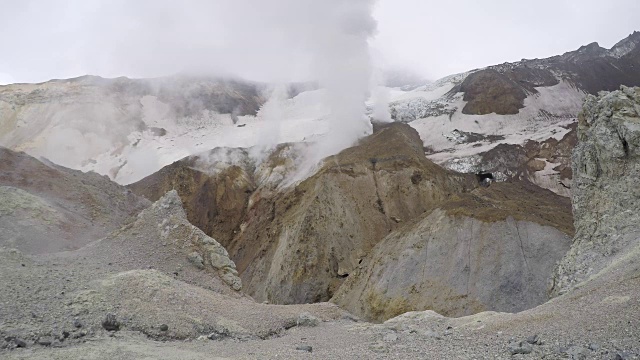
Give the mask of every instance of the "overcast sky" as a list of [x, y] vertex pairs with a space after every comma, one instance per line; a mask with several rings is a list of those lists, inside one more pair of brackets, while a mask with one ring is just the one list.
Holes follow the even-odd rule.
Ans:
[[[152, 77], [182, 72], [222, 74], [234, 74], [250, 79], [266, 81], [290, 81], [310, 77], [308, 43], [314, 41], [314, 34], [304, 31], [306, 24], [324, 15], [321, 0], [0, 0], [0, 83], [45, 81], [52, 78], [66, 78], [87, 74], [106, 76]], [[483, 66], [529, 58], [553, 56], [595, 41], [608, 48], [640, 27], [640, 0], [538, 0], [534, 1], [488, 0], [429, 1], [425, 0], [380, 0], [372, 12], [377, 22], [377, 35], [370, 40], [374, 62], [377, 66], [409, 69], [431, 79]]]

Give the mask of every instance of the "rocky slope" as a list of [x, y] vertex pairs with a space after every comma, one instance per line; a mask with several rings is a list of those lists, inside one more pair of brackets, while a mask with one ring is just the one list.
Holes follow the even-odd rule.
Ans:
[[[234, 262], [230, 260], [226, 249], [216, 241], [188, 222], [182, 203], [176, 191], [172, 190], [138, 215], [135, 221], [123, 227], [98, 243], [88, 246], [89, 250], [107, 254], [117, 253], [118, 248], [127, 248], [138, 257], [137, 266], [152, 268], [161, 268], [168, 274], [179, 276], [183, 275], [182, 270], [185, 258], [197, 271], [186, 269], [187, 273], [192, 272], [187, 277], [191, 279], [196, 279], [199, 286], [209, 289], [210, 273], [216, 273], [229, 287], [238, 292], [242, 287]], [[168, 247], [170, 252], [159, 250], [159, 246]], [[164, 261], [160, 262], [159, 255], [165, 255]], [[201, 275], [196, 277], [195, 272]]]
[[571, 163], [571, 153], [577, 141], [577, 124], [567, 124], [568, 131], [560, 140], [553, 137], [543, 141], [528, 140], [523, 145], [511, 144], [501, 144], [478, 156], [478, 162], [481, 166], [476, 170], [486, 173], [490, 173], [496, 180], [501, 181], [512, 179], [520, 179], [527, 180], [543, 188], [549, 189], [562, 196], [570, 196], [572, 174]]
[[213, 339], [230, 338], [238, 339], [265, 338], [276, 335], [302, 322], [342, 317], [342, 311], [330, 304], [319, 304], [288, 308], [259, 304], [239, 292], [242, 286], [233, 263], [221, 245], [188, 222], [177, 193], [173, 190], [143, 211], [132, 221], [104, 238], [74, 251], [28, 256], [14, 249], [0, 248], [0, 285], [3, 290], [0, 296], [0, 317], [1, 349], [12, 349], [17, 347], [48, 346], [61, 347], [84, 342], [88, 338], [105, 335], [109, 331], [121, 331], [139, 333], [158, 340], [194, 339], [200, 336]]
[[474, 72], [465, 79], [454, 92], [463, 92], [466, 105], [461, 111], [466, 114], [486, 114], [494, 112], [498, 114], [514, 114], [524, 107], [524, 100], [528, 94], [536, 94], [539, 87], [555, 86], [561, 81], [568, 81], [581, 90], [594, 95], [601, 91], [615, 90], [621, 85], [640, 85], [640, 72], [636, 71], [640, 63], [640, 32], [635, 32], [627, 38], [619, 42], [610, 49], [604, 49], [595, 42], [562, 55], [544, 59], [523, 60], [516, 63], [505, 63]]
[[[217, 163], [221, 171], [211, 176], [192, 168], [201, 158], [186, 159], [130, 187], [135, 191], [153, 198], [173, 185], [194, 211], [189, 213], [191, 221], [217, 232], [236, 263], [247, 292], [257, 299], [278, 303], [298, 303], [326, 301], [375, 244], [392, 230], [452, 195], [478, 186], [475, 177], [458, 174], [442, 169], [425, 158], [421, 141], [414, 130], [404, 124], [392, 124], [382, 128], [359, 144], [325, 160], [323, 166], [312, 176], [294, 186], [285, 186], [288, 177], [295, 173], [297, 164], [287, 153], [288, 146], [282, 147], [260, 166], [254, 167], [244, 165], [223, 167]], [[222, 201], [203, 193], [225, 197]]]
[[573, 246], [557, 268], [553, 293], [561, 293], [627, 255], [630, 250], [640, 245], [638, 230], [640, 219], [639, 207], [640, 189], [638, 182], [640, 171], [640, 88], [621, 87], [621, 90], [588, 97], [585, 102], [578, 126], [579, 145], [575, 148], [572, 160], [576, 175], [573, 184], [573, 208], [576, 224], [576, 235]]
[[135, 195], [126, 188], [111, 181], [105, 176], [68, 169], [48, 162], [39, 161], [24, 153], [19, 153], [0, 147], [0, 235], [0, 246], [13, 247], [30, 254], [44, 253], [77, 249], [96, 239], [106, 236], [110, 232], [118, 228], [130, 217], [135, 215], [149, 205], [149, 201]]
[[[294, 187], [282, 187], [283, 181], [295, 171], [295, 161], [282, 157], [284, 148], [272, 154], [266, 162], [256, 167], [245, 150], [219, 149], [181, 160], [131, 186], [134, 191], [153, 200], [174, 187], [187, 204], [189, 220], [218, 237], [236, 262], [247, 293], [256, 299], [285, 304], [326, 301], [338, 291], [334, 301], [360, 316], [375, 320], [383, 320], [405, 311], [429, 308], [448, 315], [461, 316], [485, 310], [520, 311], [545, 302], [551, 269], [567, 250], [573, 231], [569, 201], [534, 185], [518, 181], [481, 187], [476, 177], [449, 172], [430, 162], [422, 153], [421, 140], [410, 126], [399, 124], [376, 126], [374, 134], [355, 146], [327, 159], [317, 173]], [[230, 163], [214, 162], [208, 169], [202, 165], [211, 154], [224, 152]], [[275, 182], [268, 173], [277, 163], [283, 172]], [[459, 258], [461, 263], [448, 263], [449, 258]]]
[[[129, 186], [132, 191], [153, 201], [157, 200], [168, 191], [174, 189], [178, 192], [184, 204], [190, 222], [208, 234], [219, 240], [224, 244], [228, 244], [237, 231], [245, 215], [251, 193], [255, 190], [254, 171], [255, 166], [246, 150], [240, 149], [217, 148], [208, 152], [185, 158], [163, 168], [159, 171]], [[208, 161], [209, 158], [231, 160], [212, 162]]]
[[449, 172], [432, 163], [424, 157], [420, 140], [415, 131], [406, 125], [393, 124], [364, 139], [359, 144], [325, 160], [321, 169], [312, 176], [284, 193], [267, 193], [259, 191], [253, 194], [242, 229], [229, 246], [229, 250], [237, 264], [244, 282], [253, 297], [279, 303], [313, 302], [328, 300], [337, 288], [378, 241], [395, 228], [424, 212], [428, 207], [445, 199], [452, 194], [476, 187], [475, 178]]
[[554, 265], [568, 249], [573, 231], [570, 205], [568, 200], [530, 184], [515, 182], [507, 182], [479, 188], [468, 193], [458, 194], [427, 211], [417, 219], [393, 232], [379, 242], [338, 291], [332, 301], [355, 314], [374, 321], [382, 321], [408, 311], [431, 310], [443, 315], [456, 317], [487, 311], [517, 312], [539, 305], [548, 299], [547, 292]]
[[[64, 341], [62, 346], [45, 346], [27, 342], [27, 348], [19, 348], [12, 351], [0, 350], [0, 356], [10, 360], [23, 359], [106, 360], [116, 358], [191, 359], [195, 360], [214, 359], [350, 359], [354, 358], [383, 359], [447, 358], [460, 359], [637, 359], [640, 355], [638, 309], [640, 305], [640, 270], [638, 266], [639, 254], [635, 253], [577, 289], [535, 308], [515, 314], [487, 312], [460, 318], [445, 318], [431, 311], [407, 313], [378, 325], [345, 319], [332, 321], [329, 315], [315, 327], [295, 326], [265, 339], [251, 338], [240, 341], [232, 336], [216, 340], [186, 341], [155, 341], [124, 328], [117, 332], [97, 332], [86, 336], [87, 342]], [[294, 323], [297, 305], [280, 307], [260, 305], [264, 310], [259, 317], [249, 308], [241, 308], [233, 314], [239, 317], [250, 315], [253, 327], [287, 318], [277, 311], [287, 312]], [[229, 309], [240, 304], [226, 302], [217, 309]], [[189, 288], [179, 294], [184, 294], [195, 289]], [[206, 302], [221, 301], [216, 298]], [[313, 314], [320, 316], [317, 310]]]

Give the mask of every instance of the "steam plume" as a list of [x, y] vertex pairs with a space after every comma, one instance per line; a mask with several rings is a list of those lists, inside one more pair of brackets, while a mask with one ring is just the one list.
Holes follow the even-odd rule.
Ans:
[[370, 89], [372, 73], [372, 66], [368, 40], [376, 33], [376, 22], [372, 15], [374, 0], [329, 0], [322, 2], [322, 6], [314, 11], [306, 32], [310, 48], [312, 73], [325, 91], [325, 100], [330, 110], [328, 122], [329, 128], [325, 135], [309, 148], [305, 162], [299, 171], [298, 178], [305, 178], [317, 165], [320, 160], [354, 144], [361, 137], [371, 132], [371, 124], [365, 115], [366, 109], [365, 102]]

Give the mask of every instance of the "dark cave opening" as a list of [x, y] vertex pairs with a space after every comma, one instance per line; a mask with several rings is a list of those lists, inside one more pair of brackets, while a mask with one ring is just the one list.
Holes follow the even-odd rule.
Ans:
[[489, 186], [489, 185], [491, 181], [495, 181], [495, 179], [492, 173], [490, 172], [479, 172], [475, 174], [477, 180], [480, 185], [485, 186]]

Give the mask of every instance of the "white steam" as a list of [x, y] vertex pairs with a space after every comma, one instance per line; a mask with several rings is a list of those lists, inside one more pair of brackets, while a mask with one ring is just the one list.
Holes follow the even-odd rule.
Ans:
[[[321, 89], [323, 105], [330, 111], [325, 115], [326, 131], [307, 147], [296, 174], [290, 179], [289, 184], [302, 180], [312, 174], [323, 159], [353, 145], [362, 137], [372, 132], [371, 123], [366, 115], [367, 108], [365, 103], [372, 90], [373, 69], [369, 46], [369, 41], [375, 34], [377, 25], [372, 15], [375, 0], [325, 0], [320, 2], [313, 0], [280, 0], [270, 2], [271, 10], [282, 9], [282, 13], [288, 15], [280, 21], [283, 36], [291, 36], [292, 46], [300, 48], [308, 57], [309, 74]], [[288, 100], [285, 86], [276, 86], [258, 114], [256, 120], [262, 123], [262, 131], [251, 154], [254, 159], [264, 158], [271, 149], [285, 138], [282, 119], [285, 115], [284, 107]], [[388, 110], [388, 95], [375, 89], [377, 111], [380, 121], [390, 121]]]
[[356, 142], [359, 138], [371, 131], [371, 125], [365, 115], [366, 109], [365, 103], [372, 74], [372, 68], [368, 40], [375, 33], [376, 23], [372, 16], [373, 1], [367, 0], [343, 1], [342, 0], [327, 1], [326, 19], [318, 24], [320, 36], [313, 44], [314, 67], [320, 86], [326, 89], [326, 100], [331, 112], [329, 120], [329, 131], [326, 137], [320, 141], [314, 151], [319, 160], [326, 156], [334, 154]]
[[267, 101], [261, 107], [256, 116], [256, 121], [260, 123], [262, 131], [258, 133], [255, 142], [255, 146], [251, 148], [251, 156], [259, 162], [264, 158], [265, 154], [269, 153], [274, 147], [282, 141], [280, 136], [281, 130], [281, 123], [285, 115], [284, 104], [287, 100], [287, 87], [283, 84], [278, 84], [271, 89], [271, 93]]
[[372, 98], [373, 106], [372, 119], [377, 122], [386, 123], [392, 122], [391, 115], [389, 109], [389, 104], [391, 96], [389, 88], [381, 86], [376, 86], [372, 91]]
[[322, 159], [353, 145], [357, 140], [371, 132], [371, 124], [367, 118], [365, 102], [369, 93], [372, 75], [372, 64], [368, 42], [376, 33], [376, 22], [372, 15], [374, 0], [329, 0], [321, 2], [321, 6], [309, 6], [313, 13], [308, 14], [308, 22], [299, 24], [303, 27], [298, 33], [306, 36], [305, 42], [309, 49], [311, 57], [311, 72], [325, 92], [324, 100], [330, 111], [328, 118], [328, 132], [308, 149], [305, 161], [292, 181], [302, 180], [312, 173]]

